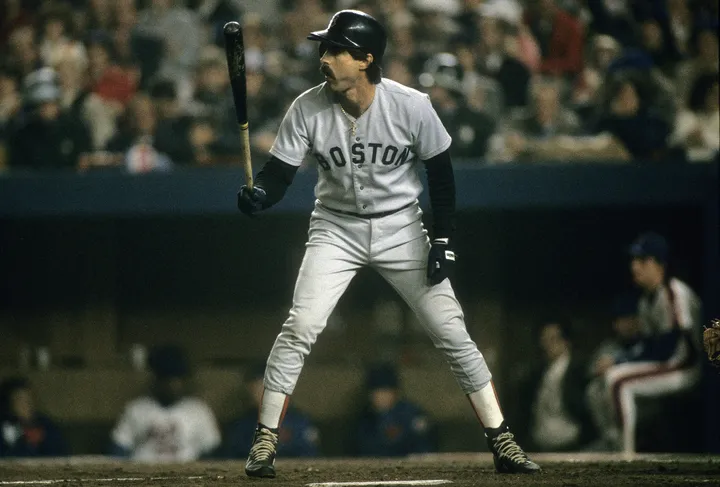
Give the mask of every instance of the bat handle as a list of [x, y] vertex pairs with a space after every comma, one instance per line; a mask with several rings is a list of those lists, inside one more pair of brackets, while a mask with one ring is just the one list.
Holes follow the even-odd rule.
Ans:
[[241, 148], [241, 154], [243, 167], [244, 169], [246, 184], [249, 189], [252, 189], [254, 184], [252, 168], [251, 155], [249, 136], [248, 124], [246, 123], [240, 126]]

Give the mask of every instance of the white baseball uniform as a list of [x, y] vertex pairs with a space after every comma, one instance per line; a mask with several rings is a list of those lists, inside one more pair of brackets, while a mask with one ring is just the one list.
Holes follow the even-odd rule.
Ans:
[[465, 393], [476, 392], [492, 379], [485, 360], [467, 332], [461, 308], [447, 279], [433, 287], [427, 283], [426, 268], [430, 243], [421, 220], [422, 214], [417, 199], [423, 188], [418, 172], [419, 161], [430, 159], [448, 149], [452, 141], [434, 110], [427, 95], [384, 78], [376, 87], [374, 99], [368, 109], [356, 120], [344, 112], [324, 83], [305, 92], [294, 101], [281, 124], [271, 154], [288, 164], [299, 166], [309, 152], [317, 162], [319, 176], [315, 191], [317, 200], [311, 218], [306, 252], [296, 282], [292, 308], [269, 355], [265, 377], [266, 390], [292, 394], [307, 355], [341, 296], [359, 269], [364, 266], [372, 267], [393, 286], [418, 316], [436, 347], [443, 351], [459, 384]]
[[111, 435], [114, 443], [131, 452], [131, 459], [139, 461], [154, 462], [180, 462], [197, 460], [203, 455], [211, 452], [220, 445], [221, 437], [214, 414], [206, 403], [196, 398], [184, 398], [172, 406], [164, 407], [151, 397], [140, 397], [129, 403]]
[[623, 451], [633, 454], [636, 450], [636, 428], [638, 412], [636, 402], [637, 397], [656, 397], [689, 389], [696, 384], [700, 376], [698, 356], [701, 305], [698, 297], [687, 284], [673, 277], [654, 293], [641, 298], [638, 307], [638, 316], [645, 335], [653, 337], [679, 329], [690, 333], [692, 341], [679, 340], [669, 358], [662, 360], [647, 359], [617, 364], [607, 370], [601, 382], [594, 383], [588, 390], [589, 401], [595, 420], [611, 441], [621, 443]]

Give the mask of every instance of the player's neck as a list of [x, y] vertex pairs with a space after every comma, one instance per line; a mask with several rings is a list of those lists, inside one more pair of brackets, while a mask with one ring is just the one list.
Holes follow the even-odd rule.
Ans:
[[344, 110], [353, 117], [357, 118], [361, 116], [369, 107], [371, 105], [375, 95], [376, 85], [369, 82], [360, 82], [344, 92], [339, 94], [339, 101]]

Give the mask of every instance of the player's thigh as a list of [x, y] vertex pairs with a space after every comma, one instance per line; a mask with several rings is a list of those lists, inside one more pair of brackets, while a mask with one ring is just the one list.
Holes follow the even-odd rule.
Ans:
[[635, 380], [628, 381], [624, 387], [627, 387], [634, 395], [646, 397], [660, 396], [686, 390], [692, 387], [697, 383], [699, 372], [694, 369], [677, 369], [679, 370], [662, 371], [656, 374]]
[[339, 299], [362, 264], [358, 258], [346, 249], [334, 243], [319, 241], [309, 241], [306, 247], [305, 254], [297, 276], [294, 293], [294, 306], [330, 306]]
[[461, 307], [456, 297], [453, 289], [448, 279], [431, 287], [427, 282], [425, 264], [421, 267], [411, 267], [403, 269], [376, 267], [380, 275], [394, 288], [413, 311], [421, 322], [432, 334], [440, 336], [450, 332], [453, 324], [464, 328], [464, 319]]
[[662, 368], [663, 364], [656, 362], [628, 362], [615, 365], [609, 368], [605, 374], [605, 381], [607, 386], [611, 388], [622, 382], [645, 376], [656, 372]]

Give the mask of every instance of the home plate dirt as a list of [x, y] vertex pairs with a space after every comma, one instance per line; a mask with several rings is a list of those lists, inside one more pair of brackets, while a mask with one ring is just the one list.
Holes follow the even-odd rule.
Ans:
[[102, 457], [74, 457], [67, 459], [37, 460], [0, 460], [0, 486], [52, 486], [75, 487], [104, 486], [151, 487], [167, 486], [172, 487], [205, 486], [218, 487], [246, 485], [276, 487], [302, 486], [319, 487], [446, 485], [450, 487], [487, 486], [561, 486], [565, 487], [678, 486], [720, 486], [720, 455], [638, 455], [631, 458], [611, 454], [531, 455], [543, 468], [543, 472], [535, 475], [501, 475], [494, 472], [490, 454], [445, 454], [418, 456], [405, 459], [335, 459], [331, 458], [300, 460], [281, 459], [277, 461], [278, 478], [268, 480], [258, 480], [245, 478], [242, 461], [213, 461], [178, 464], [151, 465], [112, 460]]

